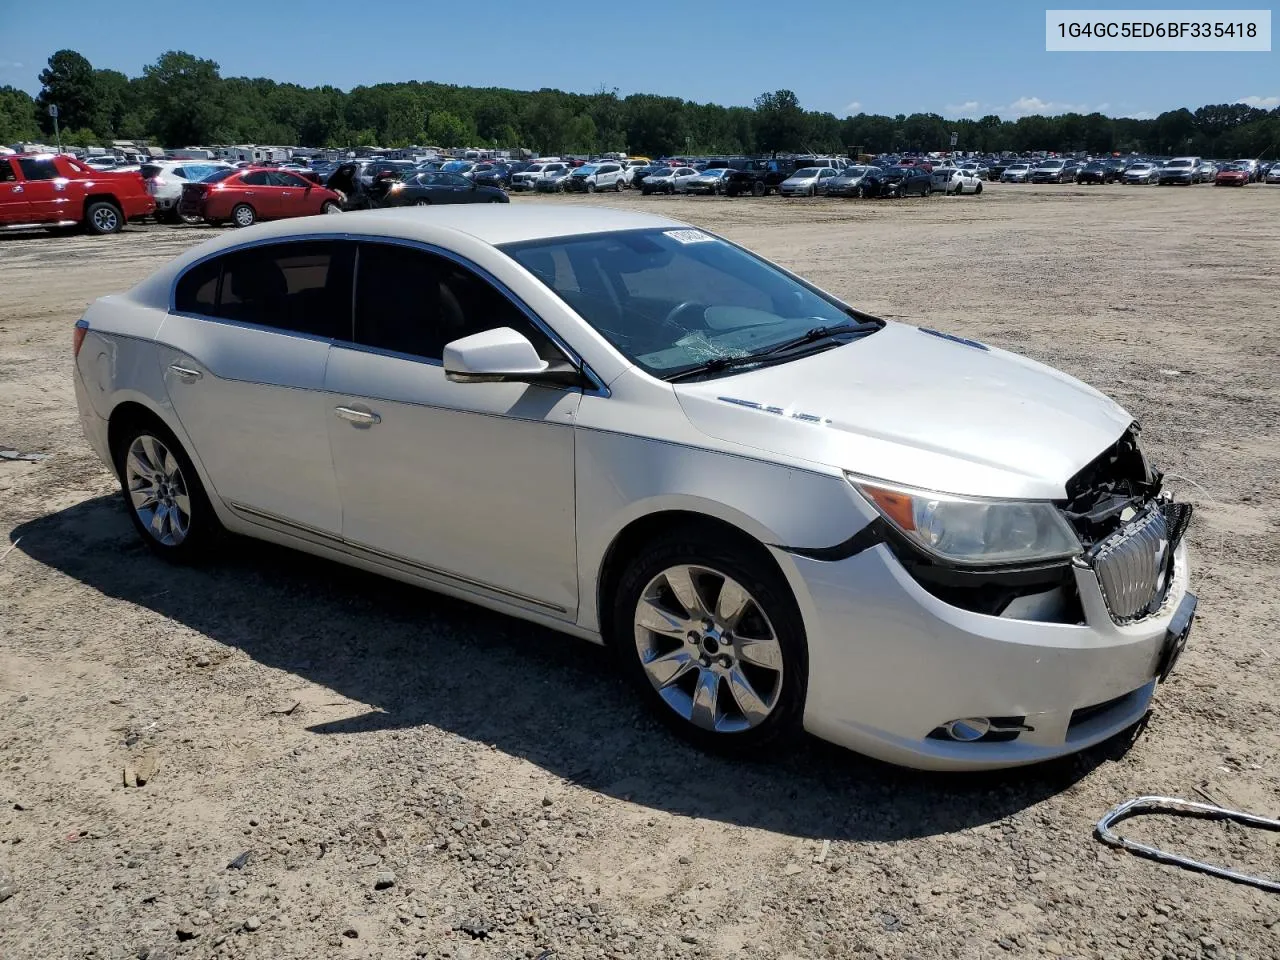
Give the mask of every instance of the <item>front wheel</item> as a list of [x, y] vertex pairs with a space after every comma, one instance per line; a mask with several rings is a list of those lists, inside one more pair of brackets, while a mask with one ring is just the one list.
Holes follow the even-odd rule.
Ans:
[[343, 212], [342, 208], [336, 201], [326, 201], [322, 206], [321, 213], [325, 215], [330, 215], [339, 214]]
[[981, 194], [983, 190], [983, 187], [981, 183], [977, 184], [975, 189], [974, 194], [977, 195]]
[[623, 188], [622, 180], [618, 180], [614, 182], [614, 191], [617, 193], [621, 193]]
[[595, 184], [589, 183], [586, 186], [586, 192], [590, 193], [594, 193], [596, 190]]
[[698, 533], [661, 539], [640, 552], [624, 575], [614, 603], [612, 643], [624, 669], [655, 713], [680, 735], [705, 748], [735, 753], [756, 750], [786, 738], [799, 729], [807, 680], [807, 649], [802, 621], [785, 581], [766, 561], [726, 537]]
[[123, 432], [114, 449], [115, 464], [131, 521], [148, 547], [159, 556], [171, 562], [183, 563], [192, 561], [208, 550], [220, 527], [192, 463], [172, 433], [159, 423], [139, 422]]
[[751, 192], [754, 197], [760, 197], [765, 196], [766, 192], [765, 185], [759, 181], [753, 183]]
[[921, 197], [929, 197], [932, 192], [932, 186], [930, 183], [926, 183], [921, 192]]

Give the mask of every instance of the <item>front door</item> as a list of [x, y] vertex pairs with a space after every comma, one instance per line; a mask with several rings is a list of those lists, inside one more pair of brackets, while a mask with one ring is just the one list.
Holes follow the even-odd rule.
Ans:
[[327, 429], [328, 405], [323, 391], [324, 373], [332, 341], [350, 335], [351, 271], [354, 244], [338, 241], [303, 241], [257, 246], [219, 256], [189, 270], [178, 282], [175, 312], [166, 317], [157, 338], [164, 345], [161, 359], [168, 395], [219, 497], [248, 520], [323, 533], [336, 540], [341, 535], [341, 506], [333, 473]]
[[354, 344], [333, 346], [326, 375], [329, 433], [342, 506], [344, 539], [446, 584], [571, 619], [577, 604], [574, 480], [574, 421], [582, 392], [516, 383], [455, 383], [448, 381], [440, 361], [445, 343], [484, 330], [509, 325], [529, 337], [545, 358], [564, 359], [557, 349], [502, 292], [476, 273], [444, 257], [419, 248], [362, 242], [358, 256]]

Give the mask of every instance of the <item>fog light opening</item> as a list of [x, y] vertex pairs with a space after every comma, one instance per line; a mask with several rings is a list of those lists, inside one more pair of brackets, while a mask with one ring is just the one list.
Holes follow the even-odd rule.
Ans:
[[951, 721], [943, 725], [943, 729], [951, 739], [962, 742], [974, 742], [980, 740], [990, 732], [991, 724], [986, 718], [966, 718]]
[[1025, 716], [1013, 717], [975, 717], [961, 718], [946, 722], [936, 728], [929, 734], [929, 738], [961, 743], [996, 742], [1007, 742], [1015, 739], [1023, 732], [1032, 732], [1034, 728], [1025, 724]]

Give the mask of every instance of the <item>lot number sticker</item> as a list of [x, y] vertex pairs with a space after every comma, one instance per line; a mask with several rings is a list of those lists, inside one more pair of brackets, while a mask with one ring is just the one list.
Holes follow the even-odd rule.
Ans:
[[713, 242], [716, 238], [696, 229], [683, 229], [681, 230], [673, 230], [664, 232], [664, 235], [684, 244], [703, 242]]

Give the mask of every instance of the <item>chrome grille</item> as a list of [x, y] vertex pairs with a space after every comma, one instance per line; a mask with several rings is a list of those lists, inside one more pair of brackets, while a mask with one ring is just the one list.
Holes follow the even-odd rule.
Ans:
[[1105, 601], [1113, 619], [1119, 623], [1129, 622], [1154, 612], [1163, 600], [1172, 571], [1171, 556], [1177, 542], [1171, 540], [1169, 523], [1160, 504], [1152, 503], [1141, 513], [1089, 551], [1088, 558], [1096, 573]]

